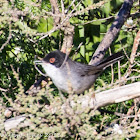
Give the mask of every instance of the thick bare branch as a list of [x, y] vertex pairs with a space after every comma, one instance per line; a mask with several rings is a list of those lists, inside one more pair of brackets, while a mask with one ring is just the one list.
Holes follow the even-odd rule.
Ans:
[[[25, 115], [19, 115], [21, 116], [17, 116], [7, 120], [4, 124], [5, 130], [7, 131], [11, 129], [18, 127], [16, 126], [18, 125], [27, 118], [26, 117]], [[23, 127], [28, 126], [30, 123], [26, 121], [26, 124], [24, 121], [24, 125], [21, 126]]]
[[91, 59], [90, 64], [95, 65], [97, 65], [104, 56], [107, 49], [109, 48], [113, 41], [116, 37], [124, 23], [129, 16], [130, 15], [130, 11], [132, 7], [133, 3], [133, 0], [124, 0], [124, 2], [119, 12], [112, 25], [104, 37], [102, 41], [99, 45], [93, 56], [92, 61]]
[[140, 82], [135, 82], [137, 83], [134, 83], [120, 87], [118, 87], [114, 89], [109, 90], [101, 92], [97, 94], [96, 93], [95, 99], [96, 97], [96, 102], [97, 106], [95, 107], [99, 108], [99, 107], [108, 105], [114, 103], [118, 103], [128, 100], [135, 98], [140, 96]]

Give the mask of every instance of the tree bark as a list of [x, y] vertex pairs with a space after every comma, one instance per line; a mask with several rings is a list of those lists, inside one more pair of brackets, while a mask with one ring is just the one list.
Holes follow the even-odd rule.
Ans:
[[124, 2], [117, 16], [112, 24], [112, 25], [108, 31], [105, 35], [102, 41], [99, 45], [94, 54], [90, 62], [91, 65], [95, 65], [95, 66], [101, 61], [105, 54], [105, 53], [115, 39], [119, 32], [121, 28], [124, 24], [124, 23], [130, 15], [130, 11], [132, 7], [133, 3], [134, 0], [124, 0]]

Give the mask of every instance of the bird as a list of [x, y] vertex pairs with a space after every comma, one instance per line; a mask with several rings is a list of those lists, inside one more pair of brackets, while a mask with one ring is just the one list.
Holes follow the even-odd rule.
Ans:
[[112, 55], [105, 59], [104, 59], [98, 64], [96, 66], [85, 64], [71, 60], [67, 55], [59, 50], [55, 50], [57, 51], [53, 51], [48, 54], [41, 60], [36, 60], [34, 61], [35, 65], [41, 65], [45, 72], [47, 76], [49, 76], [52, 80], [54, 84], [58, 89], [60, 91], [67, 93], [71, 93], [80, 94], [89, 89], [95, 82], [98, 77], [106, 68], [107, 67], [123, 58], [122, 52], [119, 52]]

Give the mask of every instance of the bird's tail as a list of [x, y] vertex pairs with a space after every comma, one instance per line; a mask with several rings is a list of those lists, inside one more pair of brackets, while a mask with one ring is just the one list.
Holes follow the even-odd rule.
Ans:
[[124, 56], [122, 52], [117, 52], [119, 53], [116, 53], [110, 56], [105, 59], [104, 58], [102, 62], [101, 60], [101, 63], [98, 64], [99, 67], [104, 69], [112, 64], [113, 64], [122, 59]]

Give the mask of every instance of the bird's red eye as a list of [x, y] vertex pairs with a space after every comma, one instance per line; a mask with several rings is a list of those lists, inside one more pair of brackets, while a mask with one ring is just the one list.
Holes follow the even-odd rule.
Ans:
[[49, 61], [50, 63], [54, 63], [55, 62], [55, 58], [50, 58]]

